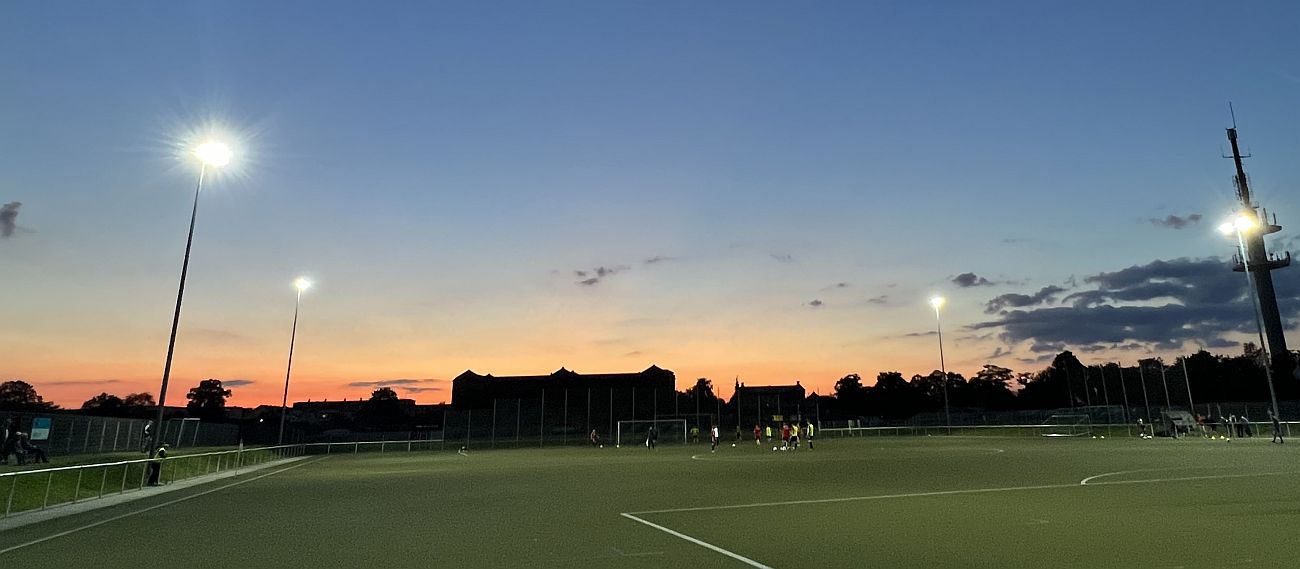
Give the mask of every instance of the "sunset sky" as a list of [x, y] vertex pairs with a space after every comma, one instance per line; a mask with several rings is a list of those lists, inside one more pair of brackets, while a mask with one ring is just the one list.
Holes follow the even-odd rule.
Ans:
[[[639, 371], [653, 364], [676, 372], [680, 386], [708, 376], [729, 396], [734, 377], [751, 384], [801, 383], [824, 394], [844, 374], [925, 373], [939, 366], [930, 295], [948, 296], [943, 316], [948, 368], [969, 376], [987, 362], [1032, 372], [1064, 348], [1090, 362], [1176, 354], [1204, 346], [1229, 354], [1255, 333], [1244, 279], [1224, 264], [1234, 245], [1213, 230], [1233, 209], [1232, 162], [1221, 159], [1233, 101], [1256, 195], [1285, 228], [1271, 246], [1300, 252], [1300, 3], [1292, 2], [637, 2], [207, 2], [0, 3], [0, 206], [0, 380], [24, 379], [61, 406], [75, 406], [101, 392], [158, 391], [198, 164], [184, 149], [208, 136], [230, 141], [237, 155], [203, 190], [169, 403], [205, 377], [233, 384], [233, 405], [280, 402], [297, 276], [316, 282], [303, 298], [290, 400], [361, 397], [385, 383], [424, 403], [449, 398], [449, 379], [467, 369], [493, 375]], [[1300, 315], [1300, 267], [1275, 274], [1290, 331]]]

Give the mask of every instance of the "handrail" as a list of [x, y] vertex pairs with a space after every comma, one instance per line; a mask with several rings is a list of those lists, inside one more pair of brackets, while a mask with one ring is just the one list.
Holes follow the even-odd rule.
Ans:
[[194, 454], [185, 454], [173, 456], [126, 460], [122, 461], [99, 463], [91, 463], [38, 469], [7, 472], [0, 473], [0, 478], [48, 473], [81, 469], [147, 463], [157, 461], [167, 461], [228, 454], [280, 449], [306, 445], [275, 445], [277, 446], [245, 448]]

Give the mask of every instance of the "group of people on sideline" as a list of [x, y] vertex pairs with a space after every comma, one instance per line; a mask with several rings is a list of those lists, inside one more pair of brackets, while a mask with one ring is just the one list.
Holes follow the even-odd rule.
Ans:
[[26, 465], [29, 458], [34, 463], [49, 463], [48, 457], [44, 450], [38, 447], [31, 442], [30, 434], [21, 430], [18, 418], [9, 418], [0, 423], [0, 465], [8, 465], [10, 456], [14, 457], [17, 465]]

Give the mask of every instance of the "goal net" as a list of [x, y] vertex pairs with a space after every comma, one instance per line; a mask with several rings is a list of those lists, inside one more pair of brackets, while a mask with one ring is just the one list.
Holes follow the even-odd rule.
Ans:
[[1074, 437], [1091, 435], [1092, 431], [1091, 418], [1086, 414], [1054, 414], [1047, 418], [1043, 424], [1042, 437]]
[[686, 443], [687, 421], [684, 419], [661, 419], [659, 420], [622, 420], [617, 422], [616, 442], [617, 446], [632, 445], [645, 445], [651, 426], [657, 431], [657, 443]]

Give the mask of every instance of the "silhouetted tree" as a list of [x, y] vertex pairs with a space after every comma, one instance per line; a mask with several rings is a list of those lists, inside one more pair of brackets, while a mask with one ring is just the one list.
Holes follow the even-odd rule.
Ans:
[[962, 399], [965, 405], [990, 410], [1006, 410], [1014, 408], [1016, 401], [1016, 396], [1010, 386], [1014, 378], [1014, 372], [1010, 369], [986, 363], [981, 370], [966, 383]]
[[384, 386], [373, 390], [369, 401], [397, 401], [399, 398], [395, 390], [390, 387]]
[[102, 393], [88, 400], [82, 404], [81, 409], [89, 414], [108, 416], [116, 416], [122, 414], [124, 404], [122, 399], [116, 396], [102, 392]]
[[155, 407], [156, 403], [151, 393], [135, 393], [133, 394], [128, 394], [123, 400], [123, 406], [128, 407]]
[[231, 396], [231, 391], [223, 387], [220, 379], [204, 379], [195, 387], [190, 389], [186, 396], [189, 401], [187, 405], [188, 414], [192, 417], [199, 417], [205, 420], [219, 420], [224, 418], [226, 399]]
[[0, 383], [0, 410], [31, 411], [54, 410], [57, 406], [44, 400], [37, 392], [33, 386], [24, 381], [18, 380], [13, 380]]
[[900, 372], [882, 372], [877, 375], [876, 383], [867, 389], [866, 406], [869, 415], [895, 420], [909, 417], [918, 412], [920, 398], [911, 384], [906, 381]]
[[842, 413], [850, 415], [862, 415], [867, 414], [867, 388], [862, 383], [859, 374], [849, 374], [837, 381], [834, 387], [834, 395], [837, 409]]

